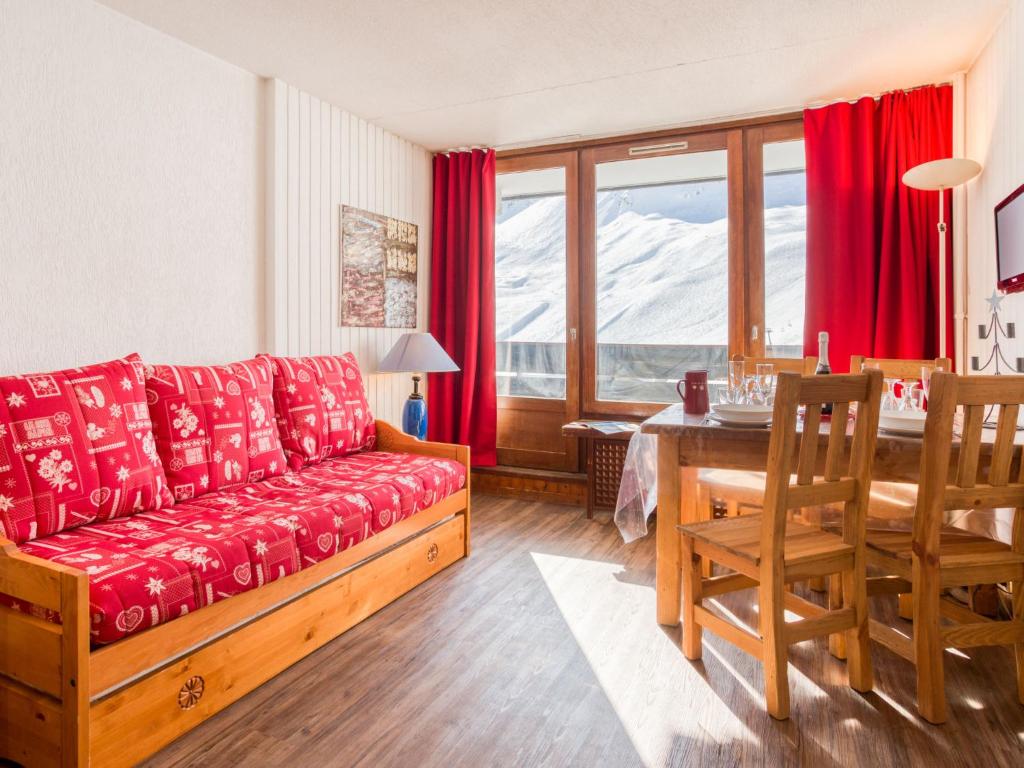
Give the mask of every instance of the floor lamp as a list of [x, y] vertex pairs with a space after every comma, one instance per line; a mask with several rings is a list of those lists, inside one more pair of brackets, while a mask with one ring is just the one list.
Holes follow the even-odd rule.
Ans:
[[944, 191], [960, 185], [977, 176], [982, 170], [981, 165], [973, 160], [960, 158], [947, 158], [922, 163], [906, 171], [902, 178], [904, 185], [915, 189], [939, 192], [939, 218], [938, 222], [939, 246], [939, 352], [938, 357], [947, 357], [946, 331], [947, 327], [946, 318], [946, 224], [944, 216]]

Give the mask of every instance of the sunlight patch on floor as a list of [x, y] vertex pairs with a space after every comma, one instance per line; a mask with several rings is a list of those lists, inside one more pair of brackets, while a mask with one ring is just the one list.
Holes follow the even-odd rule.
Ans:
[[675, 741], [681, 738], [705, 739], [710, 735], [719, 742], [757, 741], [749, 729], [717, 695], [705, 689], [693, 697], [686, 693], [709, 685], [655, 620], [655, 592], [650, 585], [631, 583], [622, 564], [532, 552], [531, 556], [566, 623], [643, 762], [651, 767], [664, 765]]

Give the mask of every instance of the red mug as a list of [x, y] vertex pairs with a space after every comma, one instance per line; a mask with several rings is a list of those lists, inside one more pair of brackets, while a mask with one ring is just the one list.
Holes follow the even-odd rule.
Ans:
[[709, 411], [708, 380], [708, 370], [696, 370], [686, 372], [684, 378], [676, 383], [677, 392], [684, 403], [684, 413], [695, 415], [706, 415]]

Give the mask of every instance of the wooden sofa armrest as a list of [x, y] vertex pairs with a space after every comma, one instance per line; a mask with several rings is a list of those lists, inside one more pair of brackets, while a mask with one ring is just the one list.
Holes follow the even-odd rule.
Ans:
[[466, 473], [464, 519], [465, 517], [465, 555], [469, 557], [471, 546], [471, 499], [470, 495], [471, 475], [470, 450], [469, 446], [457, 444], [424, 441], [403, 432], [387, 422], [379, 419], [376, 422], [377, 450], [400, 452], [451, 459], [460, 463], [465, 467]]
[[89, 691], [89, 608], [88, 575], [80, 570], [25, 554], [11, 541], [0, 537], [0, 592], [17, 603], [34, 606], [59, 615], [58, 623], [2, 605], [0, 609], [0, 622], [5, 628], [0, 634], [0, 756], [29, 765], [83, 765], [88, 753]]
[[377, 445], [378, 450], [410, 453], [451, 459], [457, 461], [465, 466], [468, 474], [470, 470], [470, 447], [464, 445], [447, 443], [424, 441], [403, 432], [388, 422], [376, 419]]

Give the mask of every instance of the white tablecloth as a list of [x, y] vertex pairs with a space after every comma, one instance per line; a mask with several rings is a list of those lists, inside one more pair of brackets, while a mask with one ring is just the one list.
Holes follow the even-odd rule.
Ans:
[[[623, 470], [614, 517], [614, 521], [626, 544], [647, 535], [649, 518], [655, 509], [657, 501], [657, 436], [637, 432], [632, 437], [629, 444]], [[1014, 513], [1013, 509], [979, 509], [975, 510], [959, 510], [947, 514], [947, 524], [977, 534], [1011, 544]], [[868, 528], [910, 530], [912, 523], [912, 514], [904, 518], [892, 519], [868, 518]], [[886, 492], [895, 492], [912, 503], [917, 486], [885, 483]]]

